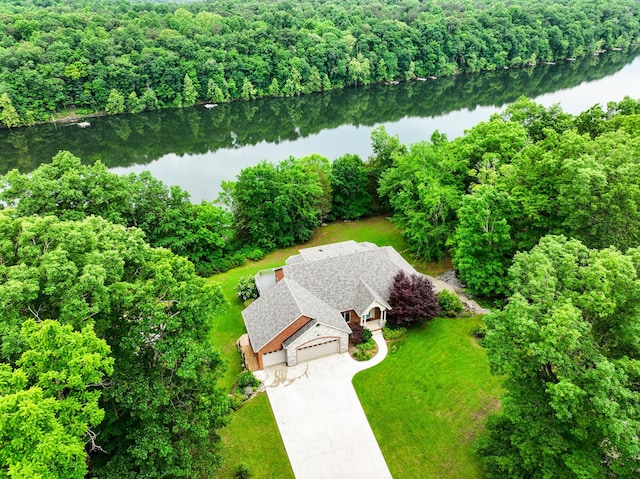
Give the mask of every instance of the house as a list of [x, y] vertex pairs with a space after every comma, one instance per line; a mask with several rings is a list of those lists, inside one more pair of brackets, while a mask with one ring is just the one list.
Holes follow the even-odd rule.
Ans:
[[386, 324], [386, 314], [391, 308], [387, 301], [396, 274], [402, 270], [409, 275], [417, 273], [393, 247], [380, 247], [368, 242], [347, 241], [312, 248], [300, 249], [299, 254], [287, 258], [285, 266], [256, 274], [259, 298], [241, 312], [249, 335], [244, 352], [259, 369], [282, 362], [292, 366], [304, 361], [331, 354], [347, 352], [351, 329], [350, 325], [359, 324], [370, 329], [379, 329]]

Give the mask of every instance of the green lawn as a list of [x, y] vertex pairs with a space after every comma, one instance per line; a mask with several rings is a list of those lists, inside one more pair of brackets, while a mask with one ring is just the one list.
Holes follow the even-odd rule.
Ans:
[[462, 319], [448, 319], [438, 318], [423, 326], [412, 328], [394, 353], [390, 354], [379, 366], [359, 373], [354, 379], [355, 388], [393, 476], [400, 478], [460, 478], [471, 479], [484, 477], [478, 459], [473, 451], [473, 442], [482, 430], [484, 420], [489, 413], [498, 410], [501, 380], [490, 374], [485, 353], [470, 333], [482, 321], [480, 317]]
[[[256, 273], [260, 270], [283, 265], [286, 258], [296, 253], [301, 248], [348, 240], [369, 241], [380, 246], [392, 246], [420, 271], [435, 275], [452, 267], [447, 261], [440, 264], [418, 264], [408, 255], [406, 244], [394, 226], [385, 217], [374, 217], [359, 221], [334, 223], [317, 229], [310, 241], [306, 244], [273, 252], [260, 261], [248, 263], [225, 273], [213, 276], [209, 280], [219, 282], [229, 305], [225, 314], [216, 318], [211, 333], [211, 340], [229, 367], [220, 381], [221, 386], [230, 391], [242, 367], [235, 343], [245, 331], [241, 313], [243, 305], [235, 295], [235, 289], [241, 276]], [[290, 479], [293, 475], [267, 396], [261, 393], [232, 414], [230, 424], [221, 433], [223, 444], [224, 466], [218, 477], [226, 479], [234, 478], [238, 465], [245, 463], [254, 478]], [[412, 475], [405, 474], [403, 469], [392, 468], [395, 477], [425, 477], [419, 468], [411, 469]], [[373, 402], [386, 408], [391, 402], [386, 392], [374, 397]], [[486, 369], [486, 361], [482, 352], [478, 350], [475, 360]], [[418, 335], [411, 333], [406, 344], [411, 344]], [[400, 372], [400, 377], [416, 374], [409, 370]], [[370, 421], [374, 425], [375, 410], [371, 414], [366, 408]], [[407, 451], [415, 437], [407, 436]], [[366, 385], [366, 375], [357, 380]], [[380, 440], [386, 458], [385, 440]], [[458, 446], [450, 442], [444, 444], [454, 449]], [[471, 454], [470, 444], [462, 451]], [[408, 362], [415, 364], [415, 358], [409, 357]], [[387, 457], [387, 461], [390, 465], [395, 462]], [[422, 351], [418, 348], [417, 356], [422, 356]], [[376, 426], [374, 430], [378, 434], [380, 429]], [[396, 355], [403, 354], [402, 348]], [[409, 404], [411, 410], [416, 406]]]
[[228, 479], [234, 478], [240, 464], [246, 465], [253, 479], [269, 478], [286, 479], [293, 479], [294, 475], [276, 425], [272, 411], [266, 393], [260, 393], [232, 415], [230, 423], [222, 432], [224, 464], [217, 477]]

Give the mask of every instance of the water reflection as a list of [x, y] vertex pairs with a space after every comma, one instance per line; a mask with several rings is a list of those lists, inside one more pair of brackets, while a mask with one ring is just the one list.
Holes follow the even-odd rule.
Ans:
[[167, 183], [180, 185], [191, 193], [194, 200], [215, 198], [221, 181], [234, 178], [241, 169], [264, 159], [275, 161], [288, 157], [318, 153], [333, 159], [347, 152], [368, 156], [370, 152], [370, 132], [381, 124], [407, 144], [427, 139], [436, 128], [453, 138], [524, 94], [546, 105], [560, 103], [567, 112], [578, 113], [598, 102], [602, 104], [622, 99], [624, 95], [640, 98], [640, 57], [637, 51], [617, 52], [572, 62], [472, 75], [462, 75], [423, 82], [411, 82], [393, 86], [374, 86], [310, 95], [293, 99], [269, 99], [221, 105], [213, 109], [195, 108], [91, 119], [91, 128], [83, 129], [67, 125], [47, 125], [0, 132], [0, 174], [14, 168], [28, 172], [49, 159], [60, 149], [70, 150], [85, 162], [102, 161], [119, 172], [148, 170]]

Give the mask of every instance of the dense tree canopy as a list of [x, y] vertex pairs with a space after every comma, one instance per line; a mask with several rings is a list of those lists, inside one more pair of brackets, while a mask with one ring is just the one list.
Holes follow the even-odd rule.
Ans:
[[167, 247], [176, 254], [187, 257], [202, 271], [216, 269], [216, 262], [232, 251], [233, 230], [231, 214], [210, 203], [190, 204], [188, 193], [176, 186], [168, 187], [147, 172], [125, 176], [112, 173], [100, 162], [90, 165], [82, 165], [79, 158], [67, 152], [61, 152], [48, 164], [44, 164], [30, 174], [22, 174], [15, 170], [0, 178], [0, 200], [13, 207], [20, 216], [39, 215], [53, 215], [66, 220], [79, 220], [91, 215], [100, 216], [113, 223], [138, 227], [145, 233], [147, 241], [153, 246]]
[[606, 111], [597, 106], [576, 117], [563, 112], [558, 106], [546, 108], [522, 98], [503, 113], [474, 127], [463, 136], [451, 142], [436, 133], [430, 141], [412, 145], [406, 154], [395, 156], [392, 165], [381, 175], [379, 193], [389, 197], [395, 220], [415, 253], [421, 258], [436, 259], [449, 252], [462, 280], [473, 294], [500, 298], [509, 294], [506, 274], [516, 251], [528, 251], [546, 234], [562, 234], [579, 239], [592, 248], [615, 246], [622, 250], [640, 245], [640, 164], [640, 129], [636, 126], [639, 102], [629, 99], [608, 105]]
[[[3, 474], [17, 461], [59, 439], [58, 451], [67, 458], [78, 454], [78, 444], [85, 444], [86, 464], [55, 477], [79, 477], [87, 463], [98, 477], [181, 477], [196, 478], [212, 474], [218, 462], [216, 429], [223, 424], [228, 402], [215, 385], [221, 361], [207, 340], [211, 320], [225, 302], [219, 287], [196, 276], [192, 263], [164, 249], [153, 249], [144, 242], [142, 231], [121, 227], [93, 215], [80, 220], [62, 220], [52, 216], [19, 217], [13, 209], [0, 209], [0, 350], [3, 397], [0, 406], [10, 422], [1, 424], [0, 436], [32, 434], [37, 428], [15, 422], [16, 408], [36, 404], [51, 421], [31, 424], [44, 432], [40, 439], [31, 437], [26, 444], [12, 443], [21, 455], [7, 458], [3, 447], [0, 459]], [[114, 367], [107, 387], [101, 381], [102, 375], [110, 373]], [[99, 396], [105, 419], [96, 405]], [[56, 328], [56, 338], [51, 337], [52, 328]]]
[[559, 0], [545, 2], [472, 0], [421, 2], [410, 0], [387, 2], [319, 0], [269, 2], [230, 0], [219, 2], [112, 2], [104, 0], [82, 0], [78, 2], [25, 1], [0, 3], [0, 121], [8, 127], [49, 120], [52, 113], [69, 108], [83, 112], [106, 111], [113, 114], [191, 105], [200, 100], [220, 101], [261, 96], [288, 96], [374, 82], [496, 69], [582, 55], [603, 49], [625, 47], [638, 40], [640, 7], [634, 0], [595, 1]]
[[640, 334], [640, 282], [638, 278], [640, 252], [634, 248], [624, 255], [614, 248], [590, 250], [578, 241], [559, 236], [546, 236], [530, 252], [517, 254], [510, 272], [510, 287], [514, 292], [504, 310], [486, 317], [488, 330], [485, 341], [493, 371], [504, 375], [506, 392], [502, 401], [502, 413], [488, 421], [489, 436], [481, 441], [479, 448], [491, 478], [580, 478], [593, 477], [636, 478], [640, 467], [640, 421], [638, 415], [640, 404]]

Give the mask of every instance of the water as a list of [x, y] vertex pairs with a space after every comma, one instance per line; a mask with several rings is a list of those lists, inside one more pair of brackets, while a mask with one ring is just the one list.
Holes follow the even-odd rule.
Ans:
[[392, 86], [375, 85], [288, 99], [267, 99], [221, 105], [211, 109], [201, 107], [90, 119], [91, 127], [82, 129], [74, 125], [48, 124], [34, 127], [0, 131], [0, 175], [15, 167], [24, 172], [31, 171], [65, 148], [89, 163], [100, 160], [118, 173], [148, 171], [168, 184], [176, 184], [190, 192], [193, 201], [216, 199], [222, 180], [234, 180], [241, 169], [265, 159], [274, 163], [290, 156], [299, 157], [315, 153], [334, 159], [346, 153], [355, 153], [366, 159], [371, 153], [370, 131], [381, 125], [407, 145], [428, 139], [436, 129], [452, 139], [500, 110], [523, 94], [547, 106], [559, 103], [565, 111], [576, 114], [595, 104], [621, 100], [625, 95], [640, 98], [640, 50], [612, 52], [600, 56], [527, 68], [410, 82]]

